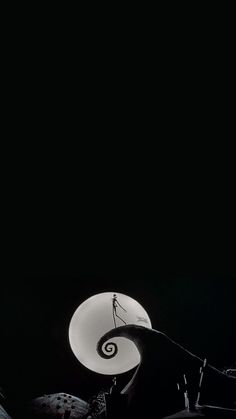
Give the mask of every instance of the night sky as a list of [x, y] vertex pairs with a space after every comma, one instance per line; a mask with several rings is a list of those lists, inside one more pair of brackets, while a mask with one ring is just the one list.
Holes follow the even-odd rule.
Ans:
[[[110, 386], [110, 377], [101, 376], [88, 370], [79, 363], [70, 349], [68, 338], [68, 328], [71, 317], [78, 305], [93, 294], [105, 291], [116, 291], [129, 295], [141, 303], [149, 314], [154, 328], [164, 332], [193, 352], [208, 359], [210, 363], [220, 368], [231, 365], [235, 360], [236, 349], [235, 330], [236, 306], [235, 302], [236, 288], [236, 276], [228, 273], [196, 273], [156, 271], [131, 269], [112, 269], [97, 271], [86, 269], [35, 271], [15, 272], [8, 275], [2, 283], [1, 300], [1, 385], [8, 396], [17, 399], [22, 396], [26, 400], [39, 395], [61, 391], [71, 393], [87, 399], [103, 387]], [[129, 372], [120, 377], [118, 383], [122, 387], [133, 373]]]

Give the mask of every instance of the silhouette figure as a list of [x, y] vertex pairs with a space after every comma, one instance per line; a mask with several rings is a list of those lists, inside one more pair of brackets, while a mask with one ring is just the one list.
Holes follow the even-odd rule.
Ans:
[[117, 308], [118, 306], [123, 310], [126, 312], [127, 312], [120, 304], [117, 299], [117, 298], [116, 294], [113, 294], [112, 302], [113, 316], [114, 324], [116, 329], [116, 317], [119, 318], [126, 326], [126, 322], [117, 314]]

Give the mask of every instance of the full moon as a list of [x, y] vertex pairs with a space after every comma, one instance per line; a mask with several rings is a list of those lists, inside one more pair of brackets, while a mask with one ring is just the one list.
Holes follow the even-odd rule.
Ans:
[[126, 295], [116, 292], [105, 292], [93, 296], [84, 301], [75, 311], [70, 322], [69, 329], [69, 340], [71, 348], [75, 356], [84, 366], [93, 371], [101, 374], [112, 375], [120, 374], [129, 371], [138, 365], [140, 361], [140, 355], [134, 343], [123, 337], [116, 337], [107, 343], [111, 343], [110, 348], [115, 343], [119, 352], [111, 359], [105, 359], [99, 356], [96, 349], [97, 344], [99, 340], [105, 333], [114, 328], [127, 324], [133, 324], [151, 328], [151, 322], [147, 313], [144, 309], [137, 301]]

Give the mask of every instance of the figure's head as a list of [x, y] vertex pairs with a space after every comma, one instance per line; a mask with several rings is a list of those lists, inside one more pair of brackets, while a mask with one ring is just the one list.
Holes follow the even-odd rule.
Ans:
[[113, 298], [116, 298], [117, 297], [116, 294], [113, 294]]

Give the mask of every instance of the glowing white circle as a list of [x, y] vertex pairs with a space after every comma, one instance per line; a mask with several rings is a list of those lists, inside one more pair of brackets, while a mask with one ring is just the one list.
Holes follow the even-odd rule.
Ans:
[[[121, 337], [114, 338], [107, 342], [114, 342], [117, 346], [118, 352], [113, 358], [107, 359], [103, 359], [97, 352], [97, 343], [104, 334], [115, 327], [121, 326], [125, 323], [139, 325], [150, 328], [152, 327], [150, 319], [147, 313], [144, 309], [137, 301], [126, 295], [115, 292], [107, 292], [95, 295], [89, 298], [80, 305], [73, 314], [69, 327], [69, 340], [72, 351], [78, 360], [89, 369], [98, 373], [110, 375], [116, 375], [130, 370], [139, 364], [140, 360], [140, 355], [134, 343], [128, 339]], [[116, 302], [114, 303], [114, 293], [116, 296]], [[116, 306], [114, 313], [114, 305]]]

